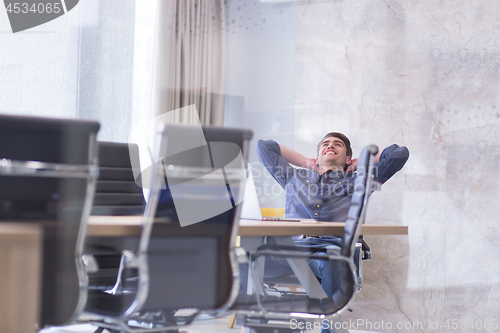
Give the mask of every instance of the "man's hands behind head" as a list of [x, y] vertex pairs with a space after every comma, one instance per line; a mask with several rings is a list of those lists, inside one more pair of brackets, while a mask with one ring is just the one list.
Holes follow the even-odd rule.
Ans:
[[358, 159], [356, 158], [351, 160], [352, 162], [348, 167], [346, 171], [347, 173], [351, 173], [355, 171], [356, 171], [358, 162]]
[[306, 168], [313, 171], [318, 172], [319, 172], [317, 159], [313, 158], [307, 158], [306, 164]]

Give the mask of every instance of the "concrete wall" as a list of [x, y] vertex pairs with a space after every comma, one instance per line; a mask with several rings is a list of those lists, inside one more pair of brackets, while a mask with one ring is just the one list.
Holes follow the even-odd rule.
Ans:
[[[500, 113], [499, 109], [500, 7], [496, 1], [359, 0], [355, 1], [319, 1], [299, 2], [297, 12], [297, 34], [294, 147], [299, 151], [311, 155], [322, 134], [332, 130], [345, 132], [353, 142], [355, 155], [366, 144], [375, 143], [382, 147], [395, 143], [408, 146], [411, 156], [404, 169], [383, 186], [382, 191], [373, 195], [368, 212], [368, 222], [409, 225], [409, 236], [379, 236], [365, 237], [373, 250], [373, 261], [365, 264], [365, 286], [353, 306], [354, 312], [344, 315], [344, 320], [364, 319], [373, 322], [390, 322], [393, 327], [375, 330], [386, 332], [452, 332], [454, 318], [459, 328], [465, 318], [467, 326], [464, 331], [488, 332], [497, 330], [484, 328], [487, 319], [490, 326], [499, 321], [500, 305], [500, 261], [495, 257], [500, 248], [499, 197]], [[405, 324], [401, 330], [396, 327], [398, 321]], [[423, 323], [421, 328], [408, 323]], [[473, 319], [475, 330], [469, 326]], [[370, 329], [359, 325], [358, 329]]]

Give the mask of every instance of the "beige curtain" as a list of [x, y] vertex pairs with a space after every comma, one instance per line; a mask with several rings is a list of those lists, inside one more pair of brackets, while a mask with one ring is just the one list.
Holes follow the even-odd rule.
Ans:
[[[155, 40], [152, 116], [157, 116], [190, 105], [196, 105], [202, 125], [212, 125], [223, 126], [225, 79], [225, 19], [224, 0], [158, 0]], [[198, 120], [193, 118], [192, 113], [171, 112], [164, 118], [168, 123], [183, 124], [197, 124]]]

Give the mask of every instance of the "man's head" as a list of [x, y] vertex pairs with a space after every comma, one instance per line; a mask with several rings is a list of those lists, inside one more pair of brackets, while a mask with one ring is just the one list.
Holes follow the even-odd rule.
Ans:
[[320, 168], [333, 169], [340, 169], [345, 170], [352, 162], [352, 151], [349, 139], [344, 134], [337, 132], [330, 132], [324, 136], [318, 145], [317, 154], [318, 152], [317, 163]]

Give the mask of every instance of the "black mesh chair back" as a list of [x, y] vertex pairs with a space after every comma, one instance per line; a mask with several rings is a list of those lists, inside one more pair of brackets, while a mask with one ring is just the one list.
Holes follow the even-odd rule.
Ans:
[[362, 150], [358, 159], [357, 174], [354, 184], [354, 191], [351, 198], [351, 202], [348, 214], [348, 218], [345, 225], [343, 239], [342, 237], [341, 255], [350, 258], [354, 256], [355, 245], [358, 240], [362, 224], [364, 223], [368, 201], [368, 198], [372, 191], [373, 159], [379, 149], [374, 145], [370, 145]]
[[99, 165], [100, 171], [97, 184], [92, 211], [91, 215], [138, 215], [142, 214], [144, 210], [145, 202], [140, 182], [135, 180], [131, 159], [139, 160], [139, 155], [138, 146], [134, 144], [107, 142], [98, 142]]
[[[378, 153], [378, 148], [374, 145], [370, 145], [362, 150], [358, 159], [357, 176], [354, 183], [353, 193], [351, 199], [351, 204], [348, 213], [348, 217], [345, 224], [340, 254], [342, 256], [349, 259], [349, 263], [352, 270], [354, 267], [354, 257], [357, 240], [358, 241], [362, 225], [364, 223], [369, 196], [372, 192], [373, 157]], [[344, 274], [340, 289], [332, 296], [336, 311], [343, 309], [353, 297], [357, 289], [357, 284], [353, 274]]]
[[96, 155], [96, 137], [99, 127], [98, 122], [0, 115], [0, 215], [0, 221], [36, 222], [43, 225], [43, 238], [42, 299], [40, 325], [61, 325], [72, 321], [85, 303], [85, 287], [86, 281], [81, 257], [86, 229], [86, 217], [89, 213], [97, 174]]

